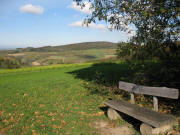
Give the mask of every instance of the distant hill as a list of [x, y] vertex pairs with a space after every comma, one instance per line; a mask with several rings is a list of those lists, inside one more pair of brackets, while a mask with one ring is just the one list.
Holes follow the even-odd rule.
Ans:
[[116, 49], [117, 47], [117, 43], [107, 42], [84, 42], [82, 43], [78, 43], [66, 45], [58, 46], [48, 46], [37, 48], [30, 47], [26, 48], [20, 48], [16, 49], [16, 51], [23, 52], [23, 51], [28, 52], [55, 52], [60, 51], [75, 50], [81, 50], [96, 49]]
[[108, 42], [86, 42], [82, 43], [79, 43], [67, 45], [61, 46], [58, 47], [62, 49], [69, 50], [69, 49], [72, 50], [80, 50], [95, 49], [115, 49], [117, 48], [117, 44], [116, 43]]
[[56, 46], [48, 46], [36, 48], [31, 47], [23, 48], [18, 48], [15, 50], [4, 51], [0, 51], [0, 57], [6, 58], [10, 59], [15, 60], [22, 66], [26, 67], [31, 66], [45, 65], [62, 64], [82, 63], [87, 62], [92, 62], [104, 60], [112, 60], [116, 59], [116, 55], [117, 43], [107, 42], [86, 42], [82, 43], [79, 43], [66, 45]]

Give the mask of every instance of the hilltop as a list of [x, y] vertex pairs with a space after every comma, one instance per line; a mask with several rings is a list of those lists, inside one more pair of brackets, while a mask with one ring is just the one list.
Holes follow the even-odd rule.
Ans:
[[23, 48], [18, 48], [14, 51], [17, 52], [24, 52], [22, 51], [29, 52], [51, 52], [64, 51], [77, 50], [81, 50], [96, 49], [116, 49], [117, 47], [117, 43], [107, 42], [84, 42], [82, 43], [77, 43], [65, 45], [53, 46], [48, 46], [36, 48], [31, 47]]

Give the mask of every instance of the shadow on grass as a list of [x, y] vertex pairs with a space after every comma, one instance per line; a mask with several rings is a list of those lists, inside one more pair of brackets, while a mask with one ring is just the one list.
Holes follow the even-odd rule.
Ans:
[[120, 64], [112, 63], [101, 63], [99, 64], [95, 64], [90, 67], [78, 70], [69, 73], [74, 74], [76, 78], [79, 78], [86, 81], [93, 81], [99, 84], [102, 84], [108, 86], [112, 86], [116, 85], [117, 86], [119, 80], [126, 81], [130, 81], [130, 74], [132, 74], [128, 68], [129, 68], [128, 64], [124, 63]]
[[99, 84], [105, 85], [108, 86], [117, 86], [119, 81], [124, 81], [139, 84], [143, 85], [156, 86], [162, 86], [166, 84], [168, 87], [169, 85], [169, 83], [161, 81], [163, 77], [164, 76], [159, 73], [161, 66], [160, 68], [160, 64], [156, 63], [147, 62], [142, 64], [142, 63], [129, 64], [124, 62], [125, 63], [116, 64], [118, 63], [101, 63], [93, 64], [91, 67], [85, 68], [71, 72], [69, 73], [75, 75], [76, 78], [79, 78], [86, 81], [93, 81]]
[[[137, 63], [133, 64], [123, 63], [118, 64], [116, 63], [101, 63], [95, 64], [90, 67], [85, 68], [77, 70], [69, 73], [72, 74], [77, 78], [81, 79], [89, 83], [82, 86], [86, 87], [90, 92], [88, 93], [93, 94], [99, 94], [103, 96], [105, 96], [111, 92], [114, 94], [120, 94], [124, 97], [128, 98], [128, 93], [118, 89], [118, 82], [121, 81], [129, 82], [142, 85], [151, 86], [163, 86], [170, 87], [179, 88], [179, 86], [173, 85], [170, 81], [166, 82], [162, 79], [164, 78], [160, 71], [162, 66], [158, 63], [147, 62], [145, 63]], [[175, 115], [180, 116], [179, 107], [180, 109], [180, 100], [173, 100], [164, 98], [160, 98], [159, 100], [159, 104], [166, 107], [166, 109], [170, 109], [171, 111], [170, 112]], [[152, 97], [148, 96], [148, 102], [152, 101]]]

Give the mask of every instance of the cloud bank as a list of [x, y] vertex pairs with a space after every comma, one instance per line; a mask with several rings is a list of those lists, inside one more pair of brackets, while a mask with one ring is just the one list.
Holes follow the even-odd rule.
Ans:
[[43, 14], [44, 10], [43, 7], [35, 5], [29, 4], [25, 4], [27, 5], [21, 6], [19, 10], [24, 13], [37, 14], [38, 15]]
[[93, 23], [88, 24], [88, 27], [87, 25], [82, 22], [84, 21], [78, 21], [74, 22], [70, 24], [69, 25], [69, 26], [74, 27], [86, 27], [90, 28], [95, 29], [107, 30], [106, 26], [103, 24], [96, 24], [92, 22]]
[[70, 6], [67, 7], [74, 9], [75, 9], [75, 10], [85, 14], [91, 14], [93, 12], [92, 5], [90, 2], [86, 1], [84, 3], [85, 7], [81, 8], [81, 6], [77, 5], [77, 3], [76, 2], [72, 2]]

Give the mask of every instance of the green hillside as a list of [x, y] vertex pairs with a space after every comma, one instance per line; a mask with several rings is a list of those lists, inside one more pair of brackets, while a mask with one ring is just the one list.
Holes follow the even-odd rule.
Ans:
[[115, 49], [117, 48], [117, 44], [116, 43], [108, 42], [84, 42], [82, 43], [78, 43], [66, 45], [56, 46], [47, 46], [38, 48], [34, 48], [30, 47], [23, 49], [18, 49], [15, 51], [21, 51], [21, 52], [25, 51], [38, 52], [50, 52], [65, 51], [70, 50], [68, 51], [73, 50], [81, 50], [96, 49]]
[[[0, 57], [6, 57], [9, 59], [7, 60], [11, 59], [16, 63], [20, 63], [18, 64], [22, 66], [21, 67], [35, 66], [44, 65], [65, 64], [80, 63], [90, 62], [106, 60], [112, 59], [116, 59], [116, 53], [117, 45], [116, 43], [106, 42], [86, 42], [84, 43], [80, 43], [67, 45], [59, 46], [49, 46], [37, 48], [27, 47], [29, 48], [19, 48], [15, 50], [7, 51], [1, 51]], [[2, 66], [5, 67], [10, 67], [8, 66]]]

